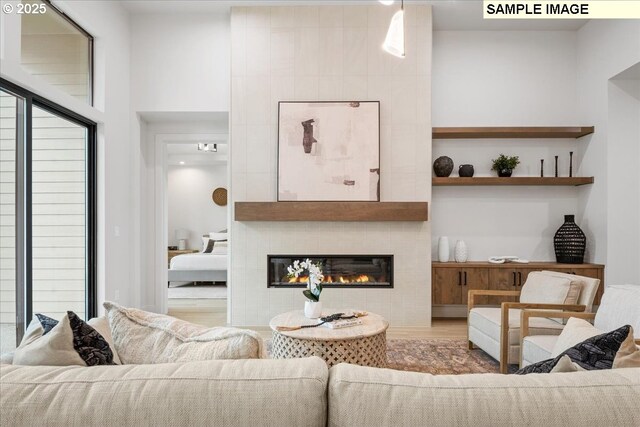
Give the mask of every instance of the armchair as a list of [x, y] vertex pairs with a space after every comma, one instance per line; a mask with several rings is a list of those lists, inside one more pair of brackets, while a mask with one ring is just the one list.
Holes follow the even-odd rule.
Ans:
[[[500, 362], [500, 371], [507, 374], [508, 364], [517, 364], [520, 359], [520, 312], [525, 309], [546, 310], [568, 310], [574, 312], [582, 312], [591, 310], [593, 300], [600, 280], [567, 274], [550, 272], [531, 272], [521, 291], [470, 290], [468, 296], [468, 332], [469, 348], [473, 349], [474, 344]], [[539, 335], [559, 335], [564, 325], [561, 320], [541, 317], [530, 320], [528, 326], [530, 332]], [[499, 308], [491, 307], [476, 307], [477, 296], [518, 297], [519, 302], [503, 302]]]
[[636, 344], [640, 345], [640, 293], [640, 286], [628, 285], [608, 286], [597, 313], [555, 312], [535, 310], [523, 310], [521, 314], [521, 356], [520, 363], [521, 367], [553, 357], [552, 351], [558, 336], [541, 336], [531, 332], [532, 319], [552, 317], [557, 318], [566, 318], [575, 317], [593, 321], [595, 327], [604, 332], [610, 331], [627, 324], [633, 325]]

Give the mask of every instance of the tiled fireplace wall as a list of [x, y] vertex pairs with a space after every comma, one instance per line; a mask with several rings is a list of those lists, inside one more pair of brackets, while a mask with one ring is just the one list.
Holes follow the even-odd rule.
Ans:
[[[232, 72], [230, 170], [230, 201], [275, 201], [277, 186], [277, 101], [316, 101], [379, 100], [381, 104], [381, 201], [431, 201], [431, 127], [430, 94], [432, 34], [430, 5], [406, 4], [406, 58], [400, 59], [383, 52], [381, 48], [391, 16], [398, 9], [377, 4], [357, 6], [232, 7]], [[326, 307], [364, 309], [384, 315], [393, 325], [429, 326], [431, 317], [430, 266], [430, 226], [428, 222], [239, 222], [231, 220], [231, 270], [230, 275], [231, 321], [234, 326], [265, 326], [271, 317], [280, 312], [302, 308], [304, 299], [300, 289], [275, 289], [265, 287], [267, 272], [267, 254], [290, 253], [321, 254], [394, 254], [394, 289], [325, 289], [321, 299]]]

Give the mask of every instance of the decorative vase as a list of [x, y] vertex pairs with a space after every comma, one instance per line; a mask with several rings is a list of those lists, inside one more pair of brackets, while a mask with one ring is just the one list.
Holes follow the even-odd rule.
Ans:
[[498, 171], [498, 176], [501, 177], [511, 177], [513, 172], [513, 170], [511, 169], [503, 169]]
[[459, 168], [458, 172], [460, 177], [473, 177], [474, 173], [474, 169], [473, 165], [469, 164], [463, 164], [465, 165], [460, 165]]
[[449, 260], [450, 253], [449, 242], [448, 237], [444, 236], [443, 236], [439, 238], [438, 245], [438, 258], [440, 262], [448, 262]]
[[453, 170], [454, 164], [452, 159], [446, 156], [441, 156], [434, 161], [433, 168], [434, 172], [437, 177], [446, 177], [450, 176]]
[[574, 215], [565, 215], [565, 223], [556, 231], [554, 238], [554, 246], [556, 257], [558, 263], [575, 264], [582, 264], [584, 261], [584, 257], [586, 246], [586, 237], [584, 233], [576, 223]]
[[456, 243], [454, 251], [454, 258], [456, 262], [462, 263], [466, 262], [468, 258], [468, 254], [467, 247], [465, 242], [459, 239]]
[[322, 317], [322, 304], [320, 301], [316, 302], [307, 300], [304, 306], [304, 313], [305, 317], [312, 319], [316, 319]]

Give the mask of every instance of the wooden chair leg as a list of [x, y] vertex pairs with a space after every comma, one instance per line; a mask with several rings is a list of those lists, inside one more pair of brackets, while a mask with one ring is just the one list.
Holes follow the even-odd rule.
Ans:
[[501, 310], [501, 326], [500, 349], [500, 372], [505, 375], [508, 371], [509, 343], [509, 311], [503, 302]]

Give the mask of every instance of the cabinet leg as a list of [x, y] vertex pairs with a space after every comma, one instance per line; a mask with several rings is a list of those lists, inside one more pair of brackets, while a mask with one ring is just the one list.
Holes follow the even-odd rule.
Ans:
[[469, 350], [473, 350], [474, 349], [474, 345], [473, 342], [469, 340], [468, 343], [468, 348]]

